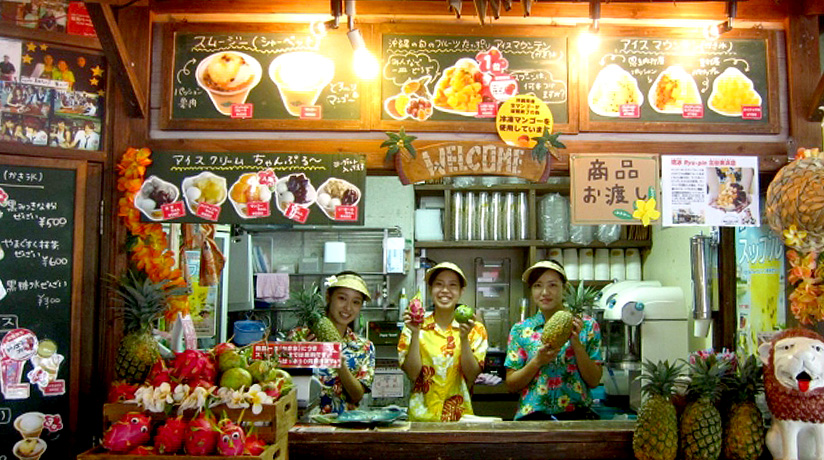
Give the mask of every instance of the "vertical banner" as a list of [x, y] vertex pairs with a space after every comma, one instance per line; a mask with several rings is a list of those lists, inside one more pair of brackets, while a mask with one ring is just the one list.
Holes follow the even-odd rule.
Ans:
[[[651, 220], [656, 220], [655, 210], [658, 191], [658, 155], [624, 154], [576, 154], [571, 156], [570, 163], [571, 188], [570, 195], [572, 223], [580, 225], [595, 224], [649, 224]], [[639, 201], [642, 207], [637, 209]]]
[[778, 330], [786, 325], [786, 304], [784, 292], [785, 285], [784, 250], [783, 241], [771, 231], [768, 226], [736, 228], [736, 258], [737, 340], [737, 348], [742, 356], [756, 354], [759, 341], [759, 337], [765, 333]]
[[760, 226], [760, 211], [758, 195], [758, 157], [718, 156], [662, 156], [663, 226]]

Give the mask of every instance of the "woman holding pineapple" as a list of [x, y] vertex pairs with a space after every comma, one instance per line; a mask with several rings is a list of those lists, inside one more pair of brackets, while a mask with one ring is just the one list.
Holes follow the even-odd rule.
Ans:
[[[326, 298], [325, 315], [317, 313], [322, 308], [306, 308], [307, 318], [303, 321], [311, 327], [299, 327], [292, 330], [289, 335], [289, 340], [306, 341], [306, 340], [337, 341], [342, 342], [342, 359], [340, 368], [317, 369], [315, 374], [321, 383], [320, 412], [325, 413], [339, 413], [357, 408], [365, 393], [370, 391], [374, 376], [375, 360], [375, 348], [371, 341], [361, 337], [352, 330], [350, 326], [359, 315], [364, 302], [370, 300], [369, 291], [366, 284], [360, 275], [351, 271], [344, 271], [326, 279]], [[322, 300], [317, 298], [315, 304], [321, 304]]]
[[401, 368], [414, 384], [410, 397], [408, 416], [410, 421], [457, 421], [465, 414], [473, 414], [470, 396], [470, 390], [476, 378], [480, 374], [487, 350], [487, 334], [483, 325], [471, 318], [463, 320], [460, 310], [456, 316], [458, 302], [466, 287], [467, 281], [461, 269], [455, 264], [444, 262], [429, 269], [425, 276], [434, 306], [433, 311], [426, 313], [422, 320], [408, 310], [404, 315], [405, 323], [398, 346]]
[[513, 326], [510, 333], [505, 364], [507, 369], [506, 384], [511, 392], [520, 392], [519, 408], [514, 420], [566, 420], [598, 418], [587, 406], [591, 403], [589, 389], [599, 385], [602, 373], [601, 341], [600, 330], [596, 321], [588, 316], [575, 316], [564, 309], [563, 296], [567, 280], [563, 265], [553, 260], [539, 261], [524, 272], [522, 279], [529, 288], [533, 302], [539, 308], [536, 314]]

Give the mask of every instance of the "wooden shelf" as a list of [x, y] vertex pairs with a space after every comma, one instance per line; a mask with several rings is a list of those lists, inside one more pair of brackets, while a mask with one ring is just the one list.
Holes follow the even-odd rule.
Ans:
[[3, 36], [13, 38], [31, 41], [38, 41], [98, 51], [103, 50], [97, 37], [90, 37], [78, 35], [74, 35], [62, 32], [57, 32], [19, 26], [6, 21], [0, 21], [3, 27]]
[[438, 249], [447, 249], [451, 248], [460, 249], [472, 248], [481, 249], [522, 248], [534, 247], [539, 248], [614, 248], [620, 249], [627, 248], [649, 248], [653, 243], [649, 240], [621, 240], [608, 244], [596, 241], [589, 244], [584, 245], [572, 243], [551, 243], [541, 240], [492, 241], [486, 240], [473, 240], [469, 241], [415, 241], [415, 248]]
[[441, 184], [431, 185], [416, 185], [415, 188], [416, 193], [427, 192], [442, 192], [446, 191], [459, 192], [463, 192], [467, 191], [472, 192], [521, 192], [533, 190], [544, 193], [569, 193], [569, 184], [544, 184], [498, 184], [491, 186], [475, 185], [464, 187], [456, 187], [452, 185]]

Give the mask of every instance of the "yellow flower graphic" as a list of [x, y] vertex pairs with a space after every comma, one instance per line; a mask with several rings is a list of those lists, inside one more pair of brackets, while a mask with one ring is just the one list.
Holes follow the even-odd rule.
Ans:
[[644, 226], [649, 226], [650, 221], [654, 221], [660, 218], [661, 214], [656, 208], [656, 198], [651, 198], [647, 200], [635, 200], [635, 210], [632, 215], [633, 218], [641, 220]]
[[796, 225], [793, 224], [783, 231], [784, 240], [786, 245], [792, 247], [798, 247], [802, 245], [804, 240], [807, 236], [807, 232], [803, 230], [798, 230]]

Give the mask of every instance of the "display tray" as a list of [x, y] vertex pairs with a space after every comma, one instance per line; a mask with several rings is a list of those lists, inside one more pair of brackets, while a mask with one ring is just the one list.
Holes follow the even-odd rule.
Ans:
[[[296, 392], [294, 390], [283, 396], [274, 405], [264, 405], [261, 413], [254, 415], [249, 407], [245, 410], [228, 408], [224, 405], [220, 405], [211, 409], [212, 413], [219, 417], [224, 414], [233, 420], [238, 420], [243, 412], [243, 425], [246, 430], [251, 424], [255, 424], [255, 431], [266, 443], [272, 443], [284, 437], [292, 426], [297, 422], [297, 403]], [[108, 403], [103, 406], [104, 426], [106, 427], [118, 420], [126, 413], [135, 411], [144, 413], [152, 417], [153, 421], [158, 422], [166, 419], [167, 415], [163, 413], [156, 413], [140, 410], [138, 405], [134, 403]], [[194, 411], [185, 411], [184, 417], [189, 418], [194, 415]]]
[[260, 455], [256, 456], [228, 456], [214, 455], [198, 456], [181, 454], [175, 455], [155, 455], [147, 456], [123, 454], [113, 454], [99, 446], [82, 453], [76, 458], [79, 460], [110, 460], [114, 459], [123, 460], [135, 460], [147, 458], [157, 460], [228, 460], [233, 459], [242, 460], [288, 460], [288, 436], [283, 436], [275, 444], [269, 445], [265, 451]]
[[314, 422], [340, 426], [357, 427], [388, 426], [406, 415], [400, 410], [354, 410], [336, 414], [318, 414], [311, 417]]

